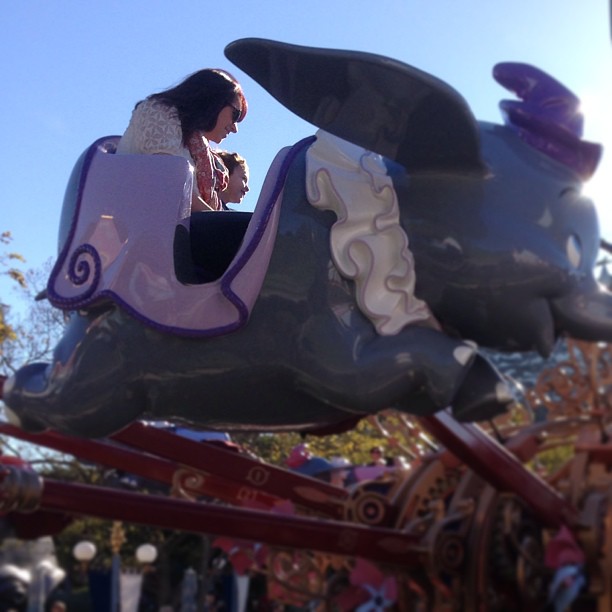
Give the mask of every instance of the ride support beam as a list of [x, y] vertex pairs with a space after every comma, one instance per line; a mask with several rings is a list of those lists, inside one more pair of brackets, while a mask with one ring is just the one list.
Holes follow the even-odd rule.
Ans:
[[5, 466], [0, 471], [0, 497], [3, 501], [2, 509], [20, 512], [19, 500], [25, 500], [29, 511], [42, 510], [143, 524], [168, 529], [234, 538], [276, 547], [312, 550], [339, 555], [362, 557], [377, 562], [411, 568], [422, 565], [425, 551], [419, 544], [420, 537], [395, 530], [324, 519], [274, 513], [116, 490], [88, 485], [56, 481], [36, 476], [41, 486], [34, 486], [25, 494], [19, 484], [27, 474], [17, 468]]
[[524, 466], [516, 457], [493, 438], [476, 425], [459, 423], [448, 412], [439, 412], [434, 415], [426, 417], [419, 417], [419, 421], [425, 429], [453, 454], [493, 487], [500, 491], [513, 493], [528, 505], [543, 524], [549, 527], [559, 528], [565, 526], [572, 529], [578, 525], [578, 510], [542, 479]]
[[[168, 492], [177, 495], [192, 497], [204, 495], [238, 505], [245, 503], [256, 504], [261, 507], [272, 508], [279, 503], [282, 499], [243, 484], [239, 485], [213, 474], [200, 472], [184, 465], [134, 450], [114, 442], [106, 440], [87, 439], [68, 436], [51, 431], [37, 434], [32, 434], [7, 423], [0, 423], [0, 433], [34, 444], [72, 455], [80, 459], [133, 474], [139, 477], [168, 486]], [[203, 446], [200, 450], [205, 453], [207, 449]]]
[[254, 459], [244, 454], [227, 450], [216, 445], [206, 444], [206, 451], [202, 450], [204, 443], [193, 441], [142, 422], [135, 422], [112, 436], [112, 439], [123, 444], [208, 473], [213, 473], [221, 479], [258, 490], [264, 490], [269, 494], [290, 501], [295, 504], [334, 518], [342, 518], [344, 511], [344, 503], [350, 495], [347, 490], [307, 476]]

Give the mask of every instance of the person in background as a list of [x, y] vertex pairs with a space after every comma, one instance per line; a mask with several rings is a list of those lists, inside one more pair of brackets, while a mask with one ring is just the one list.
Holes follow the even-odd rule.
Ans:
[[288, 468], [303, 475], [310, 476], [326, 482], [330, 482], [330, 476], [333, 466], [331, 462], [323, 458], [313, 455], [307, 443], [302, 443], [295, 446], [291, 451], [285, 462]]
[[330, 471], [330, 484], [342, 487], [354, 484], [355, 483], [355, 479], [353, 471], [353, 467], [347, 458], [339, 456], [333, 456], [330, 461], [332, 468]]
[[375, 446], [370, 449], [370, 455], [371, 461], [366, 465], [371, 466], [386, 466], [387, 462], [383, 454], [383, 449], [379, 446]]
[[203, 69], [189, 76], [177, 85], [162, 92], [153, 94], [136, 104], [129, 123], [117, 146], [117, 154], [164, 154], [182, 156], [189, 160], [195, 168], [195, 182], [192, 199], [192, 212], [208, 210], [222, 210], [222, 205], [218, 192], [223, 189], [228, 178], [210, 146], [210, 141], [220, 144], [229, 134], [238, 132], [237, 124], [243, 120], [247, 112], [247, 102], [240, 84], [228, 72], [218, 69]]
[[229, 175], [226, 187], [219, 192], [219, 196], [224, 210], [230, 210], [227, 205], [231, 203], [240, 204], [248, 191], [249, 171], [248, 166], [245, 159], [237, 153], [225, 151], [215, 151], [216, 155], [221, 159], [228, 171]]

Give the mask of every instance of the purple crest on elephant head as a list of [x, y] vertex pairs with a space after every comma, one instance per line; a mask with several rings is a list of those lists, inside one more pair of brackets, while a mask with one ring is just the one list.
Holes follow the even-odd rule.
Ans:
[[515, 130], [524, 141], [552, 158], [571, 168], [583, 179], [587, 179], [594, 173], [602, 154], [601, 145], [581, 140], [583, 132], [583, 116], [579, 109], [580, 101], [571, 91], [549, 75], [535, 67], [522, 63], [506, 62], [497, 64], [493, 70], [493, 77], [507, 89], [515, 93], [522, 101], [502, 100], [500, 106], [506, 125]]

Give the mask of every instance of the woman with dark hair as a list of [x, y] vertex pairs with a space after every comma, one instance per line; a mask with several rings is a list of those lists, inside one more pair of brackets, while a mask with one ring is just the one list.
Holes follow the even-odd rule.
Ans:
[[228, 72], [217, 69], [203, 69], [189, 76], [176, 86], [159, 93], [153, 94], [136, 104], [128, 126], [117, 147], [117, 154], [167, 154], [185, 157], [194, 165], [196, 177], [192, 200], [192, 212], [206, 210], [222, 210], [222, 204], [218, 194], [226, 185], [228, 178], [227, 171], [211, 148], [209, 142], [220, 143], [228, 134], [237, 132], [237, 124], [246, 116], [247, 102], [240, 85]]

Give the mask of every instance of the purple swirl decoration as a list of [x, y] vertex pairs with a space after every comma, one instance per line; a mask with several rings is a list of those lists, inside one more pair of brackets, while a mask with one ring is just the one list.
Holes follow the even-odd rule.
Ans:
[[[89, 298], [96, 290], [99, 284], [102, 266], [99, 254], [95, 248], [91, 245], [86, 243], [81, 245], [74, 250], [71, 255], [68, 264], [67, 274], [69, 279], [74, 285], [79, 286], [89, 282], [89, 286], [83, 293], [73, 297], [71, 301], [80, 302]], [[92, 264], [93, 266], [93, 277], [92, 274]]]
[[521, 139], [543, 153], [572, 169], [584, 180], [592, 176], [601, 158], [602, 152], [602, 145], [581, 140], [583, 129], [583, 117], [579, 110], [579, 99], [568, 89], [549, 75], [539, 69], [527, 64], [507, 62], [497, 64], [493, 70], [494, 79], [510, 91], [514, 92], [521, 101], [511, 100], [501, 100], [500, 107], [506, 125], [516, 131]]

